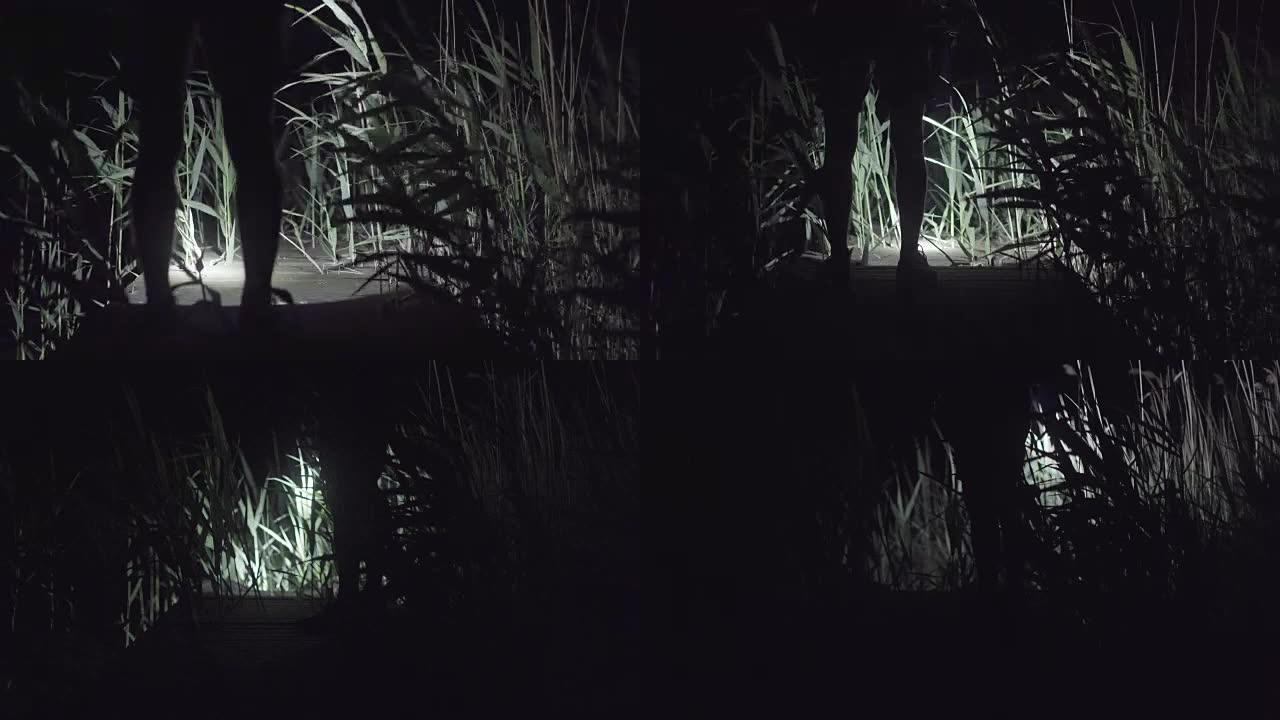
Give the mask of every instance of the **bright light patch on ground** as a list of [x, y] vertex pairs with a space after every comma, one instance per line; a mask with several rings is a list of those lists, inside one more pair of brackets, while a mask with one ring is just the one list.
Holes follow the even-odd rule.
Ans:
[[[244, 270], [243, 261], [237, 260], [205, 264], [196, 275], [207, 281], [216, 281], [225, 282], [239, 279], [242, 280], [244, 276]], [[174, 285], [184, 282], [189, 282], [191, 278], [176, 265], [172, 265], [169, 271], [170, 283]], [[190, 269], [195, 273], [195, 268], [191, 265]]]

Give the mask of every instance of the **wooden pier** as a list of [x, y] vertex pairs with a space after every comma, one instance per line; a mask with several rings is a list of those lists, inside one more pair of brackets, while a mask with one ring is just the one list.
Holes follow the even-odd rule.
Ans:
[[[326, 269], [294, 252], [282, 252], [273, 275], [273, 287], [290, 293], [294, 304], [278, 304], [272, 307], [278, 330], [268, 352], [295, 359], [336, 354], [429, 357], [439, 359], [495, 359], [506, 354], [495, 334], [485, 329], [480, 314], [452, 302], [433, 300], [403, 285], [395, 287], [384, 281], [369, 282], [373, 269]], [[145, 295], [139, 280], [128, 288], [129, 303], [109, 306], [91, 313], [69, 345], [57, 354], [71, 360], [120, 359], [147, 361], [170, 356], [202, 361], [262, 348], [243, 348], [238, 315], [244, 268], [239, 263], [205, 268], [202, 285], [179, 285], [190, 279], [176, 270], [171, 272], [170, 285], [175, 286], [178, 320], [176, 331], [159, 338], [146, 330], [144, 312]]]
[[851, 265], [849, 293], [834, 292], [824, 281], [823, 257], [809, 253], [776, 266], [749, 322], [731, 335], [735, 352], [754, 352], [757, 357], [794, 360], [801, 354], [841, 352], [867, 371], [909, 364], [938, 368], [962, 382], [962, 373], [984, 374], [1012, 369], [1057, 368], [1077, 360], [1128, 364], [1151, 355], [1135, 334], [1119, 324], [1071, 272], [1046, 264], [969, 267], [936, 266], [937, 286], [906, 292], [901, 288], [893, 264]]

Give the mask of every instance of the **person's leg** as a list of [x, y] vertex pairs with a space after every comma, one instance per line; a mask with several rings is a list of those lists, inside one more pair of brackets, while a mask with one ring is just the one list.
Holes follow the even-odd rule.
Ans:
[[929, 50], [922, 20], [910, 15], [904, 15], [895, 22], [890, 42], [881, 46], [877, 54], [876, 74], [882, 97], [889, 110], [891, 148], [895, 161], [895, 182], [901, 235], [899, 270], [911, 270], [914, 275], [931, 278], [932, 274], [919, 248], [919, 238], [924, 217], [927, 183], [922, 120], [930, 86]]
[[859, 114], [868, 88], [867, 61], [860, 57], [846, 57], [826, 62], [819, 80], [819, 104], [823, 112], [826, 143], [819, 190], [823, 205], [828, 239], [831, 249], [830, 261], [833, 267], [843, 268], [846, 280], [850, 261], [848, 234], [852, 205], [852, 160], [857, 148]]
[[245, 284], [241, 304], [242, 319], [252, 316], [262, 317], [271, 300], [271, 277], [278, 250], [283, 197], [281, 175], [275, 154], [274, 95], [280, 74], [282, 37], [281, 3], [270, 0], [252, 4], [230, 4], [209, 12], [202, 20], [202, 32], [207, 44], [212, 80], [222, 99], [227, 144], [236, 172], [236, 208], [245, 268]]
[[901, 230], [900, 258], [915, 257], [919, 254], [919, 238], [924, 215], [926, 191], [926, 173], [923, 146], [924, 141], [921, 122], [924, 106], [923, 102], [914, 97], [899, 101], [890, 107], [890, 137], [892, 152], [896, 160], [896, 192]]
[[174, 300], [168, 277], [172, 254], [176, 211], [179, 200], [175, 180], [175, 168], [182, 149], [183, 116], [193, 25], [192, 17], [184, 11], [165, 6], [148, 9], [146, 23], [150, 31], [138, 36], [139, 48], [130, 74], [138, 109], [138, 156], [135, 170], [132, 203], [132, 228], [135, 247], [143, 272], [148, 308], [159, 322], [172, 322]]

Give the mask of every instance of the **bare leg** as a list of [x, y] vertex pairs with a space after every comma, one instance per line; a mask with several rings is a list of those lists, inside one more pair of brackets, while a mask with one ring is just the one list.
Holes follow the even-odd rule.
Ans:
[[[282, 212], [282, 192], [280, 175], [275, 165], [269, 125], [264, 121], [258, 129], [249, 124], [241, 130], [239, 142], [230, 144], [237, 172], [236, 210], [240, 224], [245, 268], [245, 286], [241, 304], [248, 307], [269, 306], [272, 273], [278, 252], [280, 224]], [[230, 120], [228, 120], [228, 134], [232, 133]]]
[[821, 194], [832, 261], [848, 265], [850, 258], [848, 235], [852, 202], [852, 173], [850, 164], [856, 149], [858, 111], [827, 112], [827, 143], [824, 158]]
[[226, 137], [236, 174], [236, 210], [240, 229], [246, 277], [241, 304], [242, 310], [261, 311], [270, 305], [271, 276], [278, 252], [282, 204], [281, 174], [275, 158], [274, 93], [280, 58], [280, 4], [273, 2], [264, 3], [237, 14], [224, 10], [209, 20], [206, 35], [209, 41], [211, 70], [215, 84], [223, 99]]
[[910, 11], [896, 16], [890, 42], [879, 47], [876, 71], [883, 97], [889, 108], [891, 149], [896, 160], [895, 179], [901, 238], [899, 264], [900, 287], [919, 283], [930, 285], [936, 282], [936, 273], [930, 269], [918, 247], [927, 191], [926, 167], [924, 158], [922, 121], [932, 75], [923, 18]]
[[139, 152], [135, 171], [132, 204], [132, 228], [135, 247], [142, 267], [148, 307], [154, 312], [172, 312], [174, 300], [168, 277], [172, 253], [176, 210], [179, 200], [175, 184], [175, 168], [182, 149], [183, 116], [193, 23], [190, 17], [178, 12], [161, 12], [162, 18], [151, 18], [157, 30], [148, 38], [149, 44], [140, 54], [136, 80], [136, 97], [139, 107]]
[[901, 227], [901, 257], [917, 256], [919, 238], [924, 215], [925, 199], [927, 189], [922, 127], [923, 103], [910, 98], [891, 107], [890, 124], [890, 137], [892, 152], [896, 160], [896, 191]]
[[826, 141], [819, 193], [822, 200], [831, 254], [827, 262], [828, 279], [835, 289], [846, 292], [849, 288], [850, 256], [848, 233], [852, 203], [852, 174], [851, 163], [857, 147], [859, 110], [865, 98], [867, 87], [867, 62], [862, 58], [835, 57], [825, 66], [831, 69], [820, 77], [819, 102], [824, 114]]
[[823, 204], [832, 263], [848, 267], [850, 259], [848, 236], [852, 203], [852, 174], [851, 163], [857, 148], [859, 114], [867, 89], [867, 64], [863, 61], [847, 60], [836, 66], [835, 70], [822, 78], [821, 101], [824, 117], [826, 139], [820, 193]]

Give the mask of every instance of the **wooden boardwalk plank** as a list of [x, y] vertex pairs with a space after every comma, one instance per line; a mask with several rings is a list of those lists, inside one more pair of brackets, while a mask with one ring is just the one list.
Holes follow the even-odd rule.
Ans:
[[904, 294], [899, 288], [895, 266], [850, 266], [850, 293], [833, 293], [822, 283], [823, 257], [807, 253], [774, 268], [759, 325], [749, 325], [738, 339], [755, 352], [792, 355], [812, 351], [815, 337], [838, 337], [860, 361], [890, 363], [922, 355], [943, 359], [952, 367], [980, 368], [1030, 364], [1057, 364], [1079, 360], [1133, 360], [1150, 355], [1135, 334], [1120, 325], [1071, 274], [1039, 265], [988, 267], [937, 267], [937, 286]]
[[[387, 281], [381, 280], [364, 285], [374, 275], [374, 263], [363, 263], [358, 267], [337, 269], [332, 261], [313, 255], [310, 259], [292, 245], [280, 248], [272, 277], [272, 286], [289, 292], [297, 304], [307, 304], [346, 301], [356, 297], [391, 294], [396, 291]], [[206, 287], [220, 294], [224, 306], [239, 306], [245, 271], [239, 258], [226, 263], [209, 262], [200, 274]], [[192, 305], [209, 298], [199, 285], [188, 285], [190, 277], [176, 268], [169, 272], [170, 285], [175, 287], [175, 298], [179, 305]], [[141, 281], [134, 281], [126, 291], [131, 304], [145, 303], [145, 293]]]
[[[120, 716], [225, 718], [230, 716], [277, 717], [296, 713], [351, 712], [365, 696], [380, 695], [387, 704], [395, 698], [395, 690], [374, 685], [375, 679], [403, 689], [404, 674], [412, 669], [406, 663], [417, 635], [403, 614], [394, 612], [378, 622], [353, 626], [346, 632], [309, 634], [296, 621], [316, 614], [323, 607], [318, 601], [288, 597], [247, 597], [230, 600], [201, 599], [197, 606], [194, 625], [183, 606], [175, 606], [132, 647], [125, 651], [120, 664], [103, 684], [114, 694], [108, 710], [120, 710]], [[412, 688], [428, 707], [434, 701], [423, 693], [425, 686], [446, 684], [434, 676], [431, 664], [424, 661], [413, 668], [421, 685]]]
[[[440, 303], [407, 290], [389, 295], [366, 295], [347, 300], [276, 306], [272, 309], [280, 329], [274, 352], [304, 356], [317, 352], [397, 353], [410, 352], [441, 358], [499, 359], [504, 352], [496, 335], [485, 329], [478, 314], [459, 305]], [[93, 358], [109, 352], [111, 358], [149, 358], [176, 355], [206, 358], [239, 351], [241, 336], [238, 330], [238, 307], [206, 304], [179, 307], [177, 333], [157, 339], [144, 331], [144, 309], [143, 305], [113, 305], [91, 317], [61, 355], [74, 359]]]
[[[479, 313], [456, 304], [433, 300], [402, 285], [394, 290], [386, 281], [360, 286], [374, 273], [371, 264], [354, 270], [320, 271], [294, 248], [282, 249], [273, 276], [273, 287], [290, 292], [295, 303], [277, 305], [272, 309], [280, 330], [272, 352], [303, 357], [318, 352], [390, 354], [410, 353], [438, 358], [499, 359], [506, 354], [495, 334], [485, 329]], [[143, 330], [145, 293], [139, 280], [127, 289], [128, 304], [113, 305], [89, 315], [74, 339], [58, 355], [69, 359], [120, 358], [143, 360], [174, 355], [197, 360], [238, 353], [241, 349], [238, 316], [244, 269], [239, 262], [205, 268], [204, 284], [218, 294], [217, 299], [198, 285], [176, 287], [178, 326], [176, 332], [160, 339]], [[190, 279], [175, 269], [169, 277], [174, 287]]]

